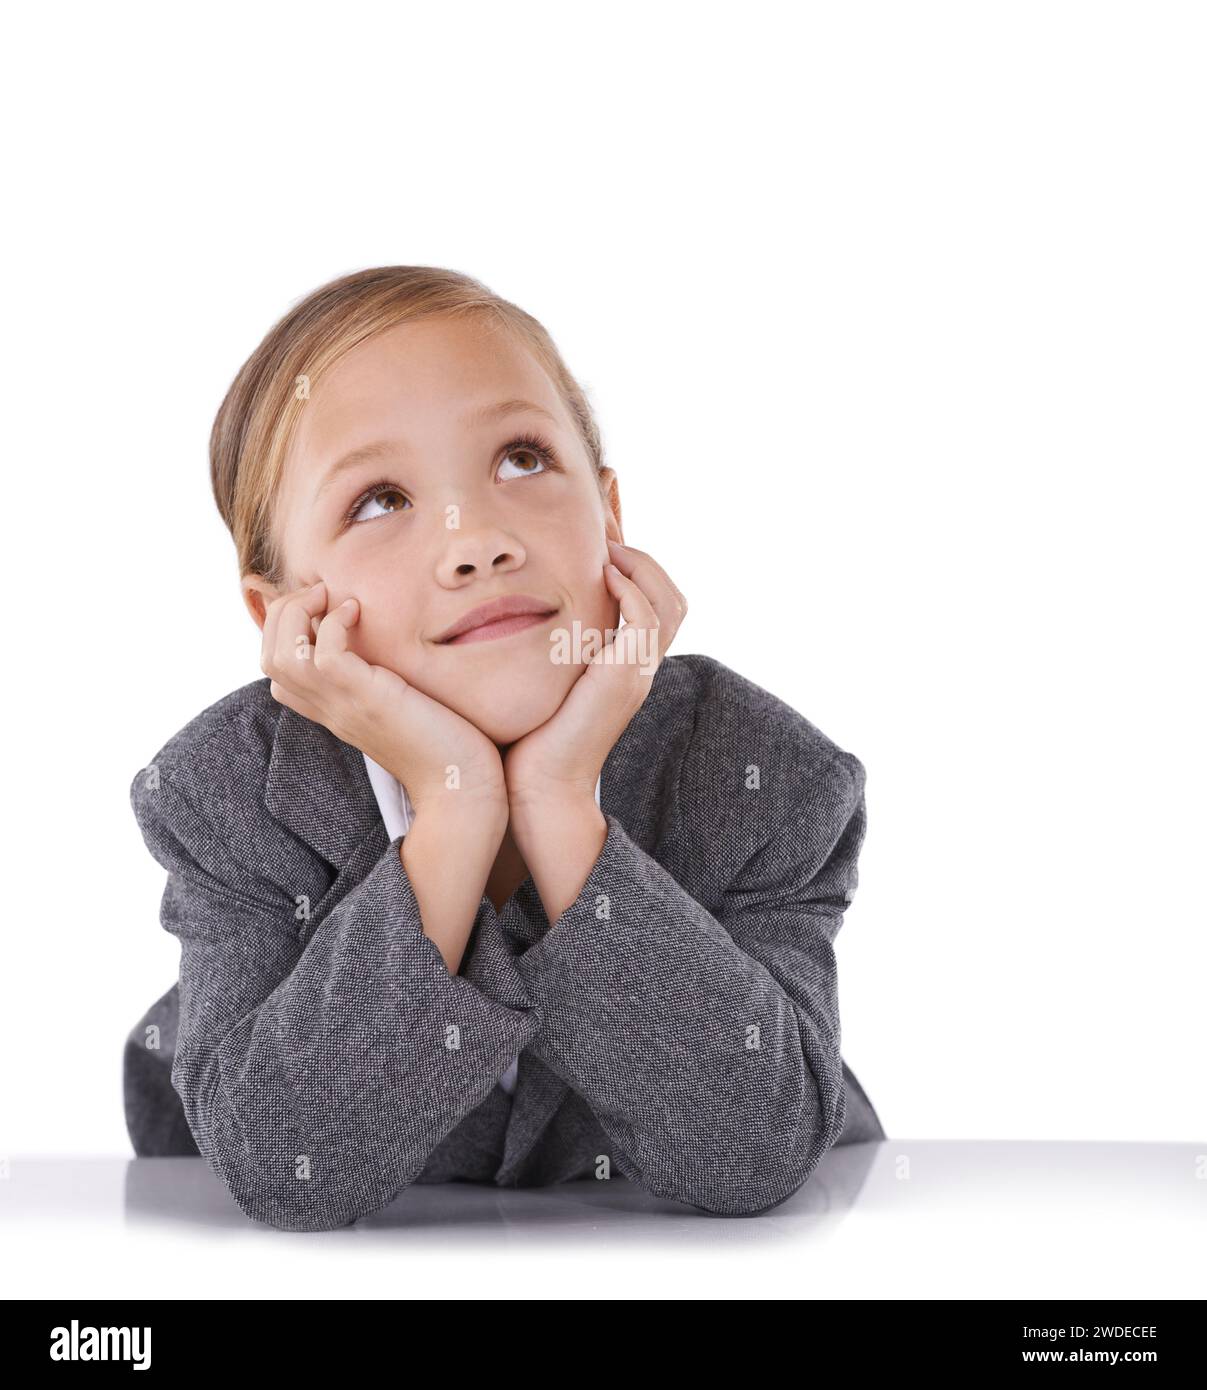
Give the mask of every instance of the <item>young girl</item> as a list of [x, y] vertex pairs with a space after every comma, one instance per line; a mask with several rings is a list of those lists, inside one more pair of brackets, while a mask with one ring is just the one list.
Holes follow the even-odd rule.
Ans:
[[210, 439], [213, 492], [235, 542], [244, 600], [261, 633], [262, 676], [198, 714], [132, 780], [131, 803], [149, 850], [168, 873], [160, 920], [181, 942], [180, 979], [132, 1030], [125, 1050], [125, 1114], [137, 1154], [201, 1153], [248, 1217], [288, 1230], [322, 1230], [354, 1223], [416, 1182], [475, 1181], [514, 1186], [620, 1174], [655, 1194], [717, 1214], [761, 1213], [797, 1191], [832, 1145], [886, 1137], [873, 1108], [841, 1057], [834, 941], [853, 893], [866, 822], [863, 765], [790, 707], [706, 655], [666, 655], [687, 605], [656, 559], [623, 543], [619, 489], [588, 401], [539, 322], [472, 279], [444, 269], [405, 266], [365, 270], [324, 285], [287, 313], [246, 362], [223, 401]]

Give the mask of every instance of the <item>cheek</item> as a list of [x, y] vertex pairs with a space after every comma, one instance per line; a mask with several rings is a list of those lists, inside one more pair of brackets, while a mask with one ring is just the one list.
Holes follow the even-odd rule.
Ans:
[[399, 601], [396, 589], [380, 593], [362, 582], [343, 586], [342, 592], [332, 591], [333, 604], [340, 602], [346, 597], [355, 597], [360, 605], [359, 619], [348, 631], [348, 648], [371, 665], [381, 665], [405, 675], [408, 669], [414, 669], [422, 658], [423, 645], [417, 628], [418, 616], [408, 604]]
[[597, 627], [613, 626], [608, 617], [617, 611], [617, 603], [608, 590], [603, 571], [604, 555], [596, 555], [596, 547], [592, 542], [570, 561], [567, 572], [567, 586], [571, 592], [574, 615], [585, 625]]
[[600, 574], [591, 584], [587, 590], [584, 602], [589, 611], [582, 617], [585, 624], [601, 630], [614, 629], [619, 626], [620, 620], [619, 603], [608, 588], [601, 567]]

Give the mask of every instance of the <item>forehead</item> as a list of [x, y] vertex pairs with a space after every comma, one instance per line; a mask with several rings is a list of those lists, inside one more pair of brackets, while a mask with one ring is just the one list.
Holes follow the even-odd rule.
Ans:
[[299, 481], [317, 477], [340, 454], [374, 440], [394, 438], [417, 444], [447, 433], [470, 409], [502, 400], [522, 397], [544, 407], [568, 425], [558, 393], [535, 357], [509, 333], [463, 319], [432, 319], [395, 326], [362, 343], [343, 356], [312, 389], [287, 455], [286, 473]]

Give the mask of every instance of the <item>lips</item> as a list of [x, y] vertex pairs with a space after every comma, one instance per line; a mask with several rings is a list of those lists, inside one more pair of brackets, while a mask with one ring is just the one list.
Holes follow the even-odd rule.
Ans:
[[434, 640], [440, 644], [457, 644], [506, 636], [534, 625], [556, 613], [557, 606], [526, 594], [502, 597], [482, 604], [470, 610]]

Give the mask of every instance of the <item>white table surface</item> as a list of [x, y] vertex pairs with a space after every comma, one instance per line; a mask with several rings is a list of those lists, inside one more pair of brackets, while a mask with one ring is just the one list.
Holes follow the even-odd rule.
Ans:
[[888, 1140], [833, 1149], [799, 1193], [765, 1215], [721, 1219], [654, 1198], [620, 1178], [522, 1190], [462, 1184], [412, 1187], [379, 1213], [341, 1231], [292, 1234], [249, 1221], [200, 1158], [10, 1156], [0, 1166], [0, 1293], [5, 1297], [250, 1297], [255, 1298], [553, 1297], [1066, 1298], [1204, 1298], [1207, 1287], [1207, 1144]]

